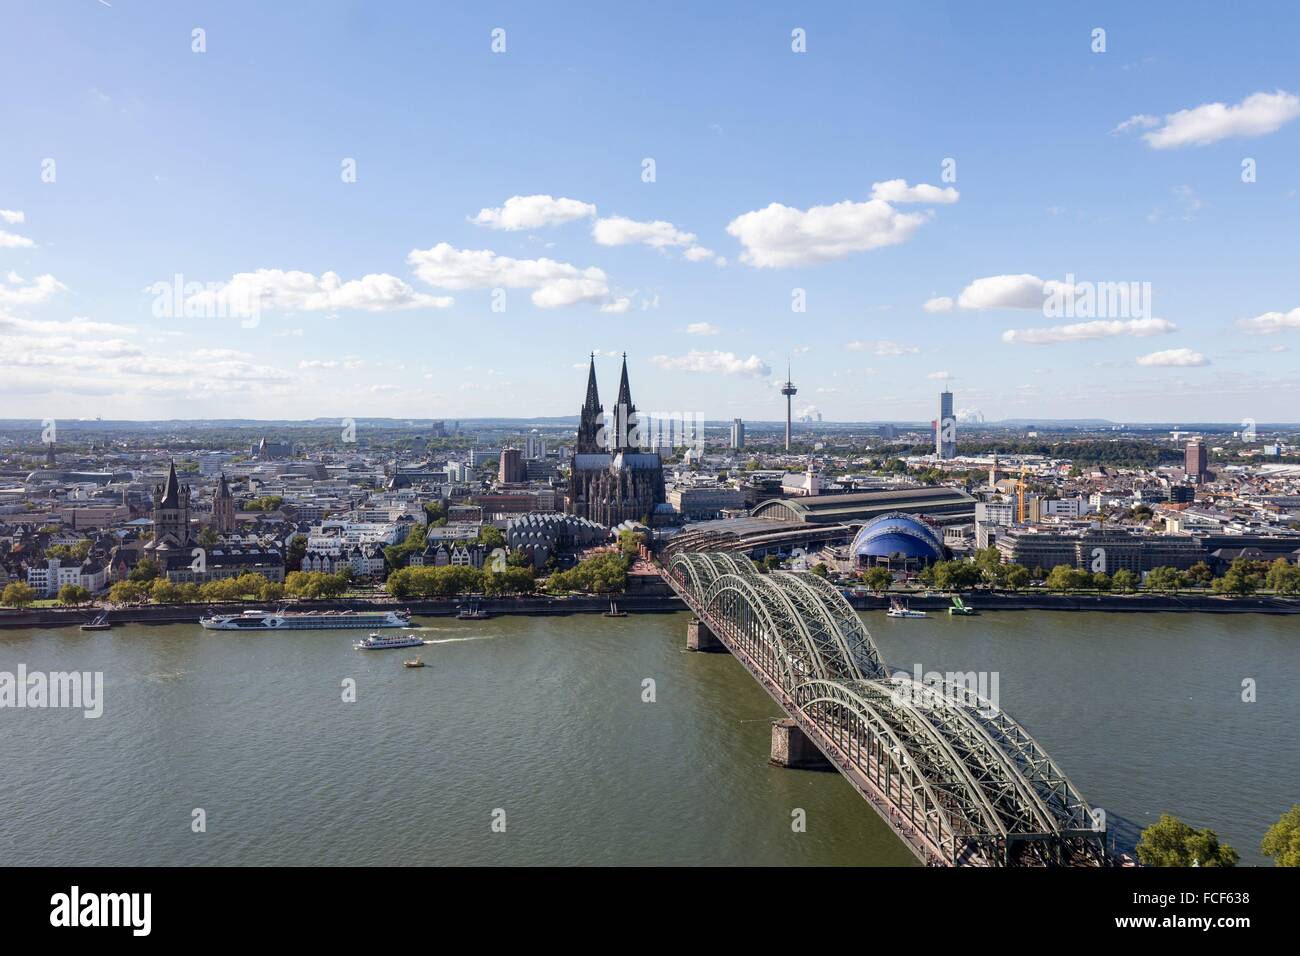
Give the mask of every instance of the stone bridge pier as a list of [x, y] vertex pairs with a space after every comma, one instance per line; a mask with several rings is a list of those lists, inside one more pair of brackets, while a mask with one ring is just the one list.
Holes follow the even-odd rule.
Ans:
[[704, 652], [716, 652], [727, 653], [727, 648], [714, 634], [707, 624], [697, 618], [693, 618], [687, 625], [687, 638], [686, 645], [688, 650]]
[[803, 732], [791, 718], [781, 718], [772, 721], [770, 763], [783, 768], [821, 770], [833, 770], [833, 766], [821, 752]]

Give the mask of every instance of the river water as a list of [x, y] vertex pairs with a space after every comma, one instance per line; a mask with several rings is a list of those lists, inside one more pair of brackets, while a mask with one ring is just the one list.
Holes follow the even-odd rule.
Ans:
[[[0, 709], [0, 864], [186, 865], [197, 864], [783, 864], [912, 865], [912, 857], [838, 774], [774, 769], [767, 762], [773, 704], [731, 657], [684, 651], [686, 614], [501, 618], [477, 623], [423, 618], [425, 649], [355, 652], [356, 633], [335, 631], [246, 634], [202, 631], [197, 625], [121, 626], [102, 634], [67, 630], [0, 631], [0, 671], [102, 671], [105, 683], [103, 716], [89, 720], [76, 710]], [[863, 616], [893, 669], [996, 672], [999, 703], [1027, 727], [1093, 804], [1139, 828], [1166, 811], [1213, 830], [1255, 864], [1262, 832], [1300, 797], [1300, 619], [1249, 615], [1010, 612], [965, 619], [892, 620], [870, 611]], [[428, 667], [406, 670], [401, 660], [420, 652]], [[1242, 702], [1245, 679], [1256, 681], [1256, 702]], [[193, 832], [194, 810], [203, 810], [206, 832]], [[356, 701], [343, 701], [346, 679], [355, 681]], [[804, 833], [791, 828], [797, 809], [806, 821]]]

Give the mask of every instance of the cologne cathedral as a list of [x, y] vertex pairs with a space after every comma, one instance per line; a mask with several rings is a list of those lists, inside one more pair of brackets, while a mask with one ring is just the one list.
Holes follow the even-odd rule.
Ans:
[[636, 411], [631, 399], [624, 354], [618, 397], [611, 424], [607, 427], [599, 398], [593, 354], [591, 361], [585, 401], [582, 408], [569, 486], [567, 511], [608, 527], [630, 520], [640, 522], [652, 520], [656, 506], [665, 502], [665, 489], [661, 456], [656, 452], [643, 451], [639, 446]]

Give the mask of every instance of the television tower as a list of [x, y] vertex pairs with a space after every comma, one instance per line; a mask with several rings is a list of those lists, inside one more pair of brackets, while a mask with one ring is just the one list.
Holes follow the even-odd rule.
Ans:
[[787, 373], [787, 380], [784, 384], [781, 390], [781, 394], [787, 398], [787, 416], [785, 432], [785, 450], [789, 452], [791, 443], [792, 417], [792, 398], [798, 391], [791, 381], [790, 368], [788, 362]]

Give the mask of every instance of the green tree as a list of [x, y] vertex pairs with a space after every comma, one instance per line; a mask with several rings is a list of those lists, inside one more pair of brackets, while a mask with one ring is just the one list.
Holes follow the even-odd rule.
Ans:
[[1016, 564], [1002, 565], [999, 571], [999, 586], [1007, 588], [1014, 591], [1023, 589], [1030, 584], [1031, 578], [1029, 570], [1022, 565]]
[[1279, 557], [1270, 565], [1265, 579], [1266, 587], [1276, 592], [1284, 594], [1294, 594], [1300, 591], [1300, 566], [1291, 563], [1283, 557]]
[[1113, 582], [1109, 575], [1104, 572], [1097, 572], [1092, 575], [1092, 587], [1097, 590], [1103, 592], [1107, 592], [1111, 590]]
[[1208, 564], [1204, 561], [1199, 561], [1187, 570], [1187, 579], [1190, 586], [1203, 588], [1210, 587], [1214, 576], [1212, 571]]
[[138, 584], [147, 584], [158, 578], [161, 573], [161, 569], [157, 561], [151, 557], [145, 556], [139, 559], [128, 575], [128, 580]]
[[1054, 567], [1047, 577], [1045, 584], [1048, 590], [1068, 592], [1084, 587], [1088, 582], [1085, 578], [1085, 573], [1068, 565], [1062, 564]]
[[816, 575], [822, 578], [828, 578], [828, 568], [826, 564], [822, 562], [819, 562], [810, 569], [812, 574]]
[[214, 528], [210, 526], [205, 526], [198, 535], [197, 542], [199, 546], [205, 549], [213, 549], [219, 542], [219, 537]]
[[116, 604], [133, 604], [142, 602], [147, 592], [144, 584], [130, 579], [113, 584], [109, 591], [109, 600]]
[[59, 603], [76, 607], [91, 600], [91, 594], [87, 589], [79, 585], [70, 583], [62, 586], [59, 591], [57, 596]]
[[0, 605], [21, 609], [27, 607], [36, 600], [37, 595], [35, 589], [22, 581], [15, 581], [8, 584], [0, 594]]
[[1261, 843], [1261, 850], [1264, 855], [1272, 858], [1276, 867], [1300, 867], [1300, 804], [1292, 806], [1266, 833]]
[[164, 578], [159, 578], [153, 582], [149, 590], [151, 599], [158, 604], [167, 604], [176, 603], [180, 600], [181, 592], [179, 586]]
[[308, 540], [306, 535], [296, 534], [290, 538], [286, 548], [285, 559], [286, 571], [300, 571], [307, 548]]
[[892, 572], [886, 567], [878, 565], [866, 570], [862, 575], [863, 582], [872, 590], [878, 592], [887, 591], [892, 584], [893, 578]]
[[1126, 569], [1119, 569], [1113, 575], [1111, 581], [1113, 590], [1127, 593], [1131, 593], [1137, 590], [1140, 584], [1140, 579], [1137, 574], [1130, 570]]
[[1223, 576], [1215, 579], [1212, 586], [1215, 592], [1234, 596], [1245, 596], [1253, 593], [1259, 589], [1263, 582], [1263, 576], [1255, 570], [1252, 562], [1239, 558], [1233, 561], [1228, 570]]
[[1149, 590], [1165, 592], [1177, 592], [1185, 583], [1184, 575], [1179, 569], [1168, 566], [1163, 566], [1152, 569], [1147, 575], [1145, 584]]
[[498, 528], [492, 525], [485, 524], [481, 527], [478, 538], [480, 545], [489, 553], [497, 548], [506, 548], [506, 540], [503, 532]]
[[1220, 844], [1217, 835], [1210, 828], [1197, 830], [1172, 815], [1162, 814], [1157, 822], [1143, 830], [1136, 849], [1139, 860], [1144, 866], [1163, 867], [1233, 867], [1238, 862], [1239, 854], [1226, 844]]

